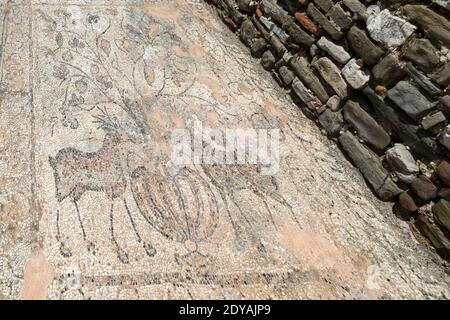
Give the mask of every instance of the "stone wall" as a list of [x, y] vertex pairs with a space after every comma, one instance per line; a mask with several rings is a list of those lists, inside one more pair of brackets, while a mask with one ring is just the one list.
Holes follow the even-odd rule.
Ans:
[[396, 202], [394, 210], [401, 218], [410, 220], [443, 259], [450, 259], [450, 88], [450, 41], [449, 2], [441, 0], [429, 1], [313, 0], [209, 0], [215, 6], [224, 21], [249, 48], [252, 54], [292, 96], [306, 114], [320, 125], [327, 136], [337, 142], [343, 151], [360, 171], [373, 191], [383, 200]]

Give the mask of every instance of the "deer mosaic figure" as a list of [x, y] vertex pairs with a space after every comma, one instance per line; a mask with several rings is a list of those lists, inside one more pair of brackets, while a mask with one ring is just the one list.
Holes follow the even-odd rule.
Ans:
[[[147, 255], [154, 256], [157, 252], [150, 243], [145, 243], [139, 233], [124, 196], [129, 184], [129, 177], [128, 158], [131, 152], [124, 144], [131, 143], [133, 138], [118, 124], [117, 119], [111, 117], [104, 109], [100, 109], [101, 113], [95, 117], [95, 122], [106, 132], [101, 149], [88, 153], [72, 148], [66, 148], [59, 151], [55, 157], [49, 157], [49, 161], [54, 173], [57, 201], [61, 202], [68, 198], [72, 201], [75, 207], [83, 237], [86, 242], [89, 251], [95, 251], [95, 245], [88, 240], [80, 212], [78, 202], [86, 191], [103, 192], [112, 200], [109, 215], [111, 241], [116, 247], [119, 260], [124, 263], [129, 263], [128, 255], [120, 246], [116, 238], [114, 228], [114, 204], [117, 199], [122, 199], [133, 229], [139, 243], [143, 245]], [[71, 256], [71, 252], [61, 240], [59, 224], [59, 210], [57, 216], [57, 238], [60, 243], [60, 251], [63, 256]]]

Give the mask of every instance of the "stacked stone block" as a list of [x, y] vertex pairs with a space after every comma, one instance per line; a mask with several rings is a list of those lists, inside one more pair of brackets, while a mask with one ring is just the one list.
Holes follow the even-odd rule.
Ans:
[[224, 20], [250, 49], [252, 55], [260, 60], [265, 69], [273, 73], [282, 86], [296, 94], [301, 102], [300, 107], [315, 118], [329, 138], [335, 140], [360, 171], [379, 198], [388, 201], [395, 201], [402, 216], [410, 220], [442, 257], [450, 259], [450, 124], [450, 23], [448, 19], [450, 6], [441, 1], [402, 5], [402, 1], [382, 1], [375, 5], [374, 0], [209, 0], [217, 7]]

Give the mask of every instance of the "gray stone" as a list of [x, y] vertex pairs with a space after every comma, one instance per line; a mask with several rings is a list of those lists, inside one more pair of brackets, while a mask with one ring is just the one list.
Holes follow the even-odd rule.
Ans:
[[249, 47], [253, 56], [260, 58], [265, 51], [267, 45], [266, 41], [262, 38], [260, 33], [250, 19], [245, 19], [241, 25], [241, 29], [240, 36], [241, 40]]
[[278, 58], [282, 58], [283, 56], [287, 51], [287, 49], [276, 35], [272, 33], [269, 33], [258, 19], [254, 16], [250, 18], [253, 23], [261, 34], [264, 39], [272, 46], [272, 48], [275, 52]]
[[390, 105], [385, 103], [383, 98], [377, 95], [371, 88], [367, 87], [362, 91], [370, 101], [376, 111], [378, 116], [384, 120], [388, 124], [390, 129], [407, 145], [409, 146], [413, 153], [420, 155], [428, 159], [432, 160], [437, 158], [439, 153], [438, 148], [433, 136], [420, 129], [416, 124], [414, 124], [410, 118], [403, 113], [398, 111]]
[[280, 75], [284, 85], [287, 86], [288, 86], [291, 84], [295, 77], [294, 73], [287, 67], [286, 66], [282, 66], [281, 68], [280, 66], [279, 73]]
[[351, 11], [360, 19], [367, 20], [368, 17], [366, 11], [367, 13], [367, 7], [357, 0], [343, 0], [343, 2], [347, 8]]
[[416, 221], [416, 225], [421, 232], [431, 243], [435, 248], [437, 253], [442, 256], [448, 259], [450, 256], [450, 242], [444, 235], [440, 229], [436, 226], [430, 223], [426, 217], [420, 215]]
[[260, 6], [263, 11], [265, 15], [271, 17], [273, 21], [277, 22], [278, 24], [283, 25], [287, 21], [291, 20], [292, 22], [294, 18], [288, 15], [288, 13], [279, 6], [274, 1], [270, 0], [263, 0], [261, 1], [260, 2]]
[[352, 26], [353, 22], [350, 14], [349, 14], [343, 10], [340, 4], [336, 4], [328, 11], [327, 16], [329, 17], [343, 30], [349, 29]]
[[431, 43], [428, 39], [423, 38], [419, 39], [414, 39], [408, 44], [404, 53], [404, 57], [412, 61], [413, 62], [426, 72], [432, 71], [440, 62], [439, 58], [438, 51]]
[[446, 87], [450, 85], [450, 62], [447, 62], [447, 63], [437, 70], [432, 76], [432, 80], [434, 81], [443, 87]]
[[303, 44], [307, 46], [311, 46], [314, 42], [316, 40], [307, 33], [299, 26], [294, 22], [292, 22], [287, 25], [284, 25], [284, 27], [290, 36], [293, 41], [298, 44]]
[[391, 140], [389, 134], [375, 121], [371, 115], [361, 108], [359, 104], [353, 101], [349, 100], [345, 105], [343, 109], [344, 118], [352, 127], [356, 129], [359, 137], [372, 149], [378, 153], [382, 151], [390, 144]]
[[307, 11], [308, 15], [320, 25], [334, 40], [338, 40], [342, 37], [343, 33], [341, 32], [340, 28], [332, 23], [314, 6], [311, 2], [308, 6]]
[[239, 10], [240, 10], [246, 13], [249, 13], [253, 11], [255, 6], [255, 2], [252, 0], [236, 0], [236, 1], [238, 5]]
[[410, 188], [419, 199], [423, 201], [428, 202], [435, 198], [437, 194], [437, 188], [429, 178], [423, 175], [421, 175], [417, 177], [412, 181]]
[[447, 9], [448, 10], [450, 10], [450, 1], [448, 0], [430, 0], [434, 3], [435, 3], [440, 6]]
[[310, 48], [310, 54], [313, 58], [314, 57], [320, 54], [321, 50], [320, 49], [316, 44], [313, 44]]
[[433, 109], [435, 105], [429, 101], [422, 95], [418, 89], [406, 81], [400, 81], [397, 85], [388, 91], [388, 97], [401, 109], [408, 115], [413, 119], [419, 120], [428, 112]]
[[[295, 23], [295, 19], [274, 2], [269, 0], [262, 0], [260, 4], [262, 9], [267, 16], [271, 17], [273, 21], [278, 23], [289, 35], [294, 42], [305, 45], [310, 46], [314, 43], [314, 39], [303, 30]], [[276, 45], [279, 46], [278, 42]]]
[[387, 49], [392, 50], [397, 48], [402, 45], [411, 34], [413, 34], [416, 29], [416, 27], [410, 23], [405, 20], [395, 16], [390, 13], [389, 10], [385, 9], [378, 14], [370, 16], [367, 21], [367, 29], [371, 37], [375, 40], [382, 43]]
[[351, 87], [358, 90], [363, 88], [366, 86], [370, 79], [370, 75], [357, 64], [355, 59], [352, 59], [346, 64], [342, 70], [342, 74], [343, 76], [347, 81]]
[[263, 38], [256, 38], [255, 40], [254, 38], [250, 46], [250, 50], [252, 55], [256, 58], [261, 58], [264, 52], [266, 51], [267, 47], [267, 43], [265, 39]]
[[432, 209], [435, 219], [438, 223], [440, 225], [450, 232], [450, 202], [444, 199], [441, 199], [438, 203], [433, 206]]
[[381, 84], [388, 88], [392, 87], [394, 85], [403, 78], [406, 74], [403, 66], [395, 55], [392, 53], [383, 58], [372, 70], [374, 76], [377, 81]]
[[331, 57], [341, 64], [346, 64], [351, 58], [350, 54], [341, 46], [338, 45], [329, 40], [325, 37], [323, 36], [317, 41], [317, 45], [323, 50], [327, 52]]
[[370, 65], [373, 65], [377, 63], [379, 59], [383, 56], [383, 51], [377, 46], [367, 37], [366, 33], [354, 25], [350, 30], [347, 35], [347, 39], [348, 39], [352, 48], [364, 61]]
[[328, 108], [333, 111], [337, 111], [340, 109], [340, 105], [342, 100], [339, 96], [335, 95], [331, 97], [330, 97], [326, 104], [327, 108]]
[[450, 95], [445, 95], [439, 99], [440, 106], [440, 110], [444, 111], [446, 114], [450, 116]]
[[333, 2], [330, 0], [314, 0], [314, 3], [318, 5], [324, 12], [328, 12], [331, 8], [333, 6]]
[[392, 180], [386, 170], [382, 165], [377, 155], [360, 143], [356, 137], [348, 131], [339, 136], [339, 143], [357, 167], [379, 197], [384, 200], [389, 200], [402, 192]]
[[260, 33], [254, 25], [251, 20], [247, 19], [241, 24], [240, 35], [240, 37], [244, 43], [248, 46], [250, 46], [253, 40], [254, 39], [260, 37]]
[[262, 55], [261, 59], [261, 63], [264, 68], [265, 69], [269, 71], [270, 70], [271, 70], [276, 62], [276, 59], [270, 50], [268, 50]]
[[411, 63], [407, 63], [406, 66], [406, 70], [409, 76], [414, 79], [415, 82], [423, 89], [431, 95], [433, 96], [440, 95], [442, 91], [441, 89], [431, 82], [429, 78], [421, 72], [415, 68], [413, 64]]
[[273, 22], [267, 18], [263, 16], [259, 19], [263, 25], [270, 31], [274, 34], [280, 39], [282, 43], [286, 43], [288, 36], [284, 31], [283, 29], [279, 27]]
[[319, 99], [312, 94], [310, 90], [306, 88], [304, 84], [297, 78], [295, 78], [292, 83], [292, 88], [295, 93], [300, 99], [310, 110], [315, 111], [321, 106], [321, 103]]
[[442, 145], [446, 147], [447, 150], [450, 151], [450, 125], [448, 125], [443, 131], [439, 137], [439, 141]]
[[437, 125], [446, 121], [446, 118], [444, 114], [440, 111], [433, 114], [427, 116], [423, 118], [421, 122], [422, 126], [425, 130], [427, 130]]
[[329, 85], [335, 92], [339, 97], [344, 98], [348, 95], [347, 88], [347, 84], [342, 77], [339, 69], [330, 59], [326, 57], [322, 57], [316, 61], [313, 65], [319, 72], [322, 77]]
[[311, 69], [307, 60], [304, 56], [296, 55], [289, 61], [289, 64], [296, 75], [320, 100], [322, 103], [326, 103], [328, 101], [329, 97], [326, 91], [322, 85], [317, 77], [316, 77]]
[[319, 122], [326, 132], [328, 136], [333, 137], [335, 137], [339, 135], [340, 131], [343, 126], [344, 123], [343, 118], [341, 112], [334, 112], [328, 109], [326, 109], [319, 117]]
[[444, 17], [438, 14], [429, 8], [423, 5], [404, 5], [403, 10], [407, 16], [419, 24], [425, 31], [428, 34], [433, 38], [440, 41], [449, 48], [450, 44], [450, 21]]
[[391, 168], [402, 181], [409, 184], [414, 180], [415, 176], [419, 171], [419, 167], [417, 165], [415, 160], [409, 150], [402, 144], [396, 143], [393, 147], [386, 151], [386, 160]]

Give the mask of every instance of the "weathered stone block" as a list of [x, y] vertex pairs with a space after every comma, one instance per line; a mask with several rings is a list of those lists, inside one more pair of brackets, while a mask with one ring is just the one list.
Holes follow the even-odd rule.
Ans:
[[328, 109], [326, 109], [319, 117], [319, 122], [326, 132], [328, 136], [333, 137], [334, 137], [338, 136], [342, 127], [344, 123], [341, 112], [334, 112]]
[[402, 112], [395, 109], [388, 104], [385, 103], [383, 98], [376, 94], [373, 90], [367, 87], [363, 90], [364, 93], [373, 105], [379, 117], [383, 118], [385, 123], [389, 124], [390, 129], [405, 143], [410, 147], [413, 152], [426, 158], [432, 160], [437, 158], [439, 153], [435, 138], [422, 130], [415, 124]]
[[432, 209], [434, 216], [439, 225], [440, 225], [446, 229], [450, 232], [450, 202], [444, 199], [441, 199], [438, 203], [433, 206]]
[[360, 143], [357, 138], [347, 131], [339, 137], [339, 143], [352, 160], [380, 198], [384, 200], [388, 200], [391, 199], [402, 192], [389, 176], [388, 172], [383, 167], [377, 155]]
[[424, 5], [406, 5], [402, 8], [406, 15], [416, 22], [433, 38], [442, 42], [446, 47], [450, 46], [450, 21], [444, 17], [440, 15]]
[[347, 35], [347, 39], [348, 39], [352, 48], [364, 61], [370, 65], [373, 65], [377, 63], [379, 59], [383, 56], [383, 51], [377, 46], [367, 37], [366, 33], [354, 25], [350, 30]]
[[366, 6], [361, 3], [360, 1], [356, 0], [343, 0], [343, 2], [347, 8], [355, 14], [358, 18], [363, 20], [367, 20], [368, 16], [367, 15], [367, 10]]
[[306, 88], [304, 84], [297, 78], [295, 78], [292, 83], [292, 88], [295, 93], [303, 102], [307, 107], [313, 111], [316, 111], [319, 106], [320, 108], [321, 104], [321, 103], [319, 99], [312, 94], [310, 90]]
[[450, 62], [447, 62], [447, 63], [437, 70], [432, 76], [432, 80], [439, 84], [440, 86], [445, 87], [449, 86], [450, 84]]
[[446, 119], [445, 115], [441, 112], [440, 111], [433, 114], [427, 116], [423, 118], [421, 122], [422, 126], [425, 130], [427, 130], [437, 125], [446, 121]]
[[267, 47], [267, 42], [262, 38], [257, 38], [253, 40], [250, 46], [250, 50], [252, 55], [256, 58], [261, 58], [264, 52], [266, 51]]
[[388, 133], [372, 118], [372, 116], [362, 109], [358, 103], [349, 100], [345, 105], [343, 109], [344, 114], [344, 118], [351, 126], [355, 128], [357, 132], [359, 137], [369, 146], [376, 152], [380, 152], [384, 150], [390, 143], [390, 137]]
[[239, 10], [243, 11], [241, 12], [249, 13], [254, 12], [256, 2], [253, 0], [236, 0]]
[[281, 68], [280, 66], [279, 73], [280, 75], [284, 85], [287, 86], [288, 86], [291, 84], [295, 77], [294, 73], [287, 67], [286, 66], [282, 66]]
[[314, 3], [318, 5], [324, 12], [328, 12], [331, 8], [333, 6], [333, 2], [330, 0], [314, 0]]
[[437, 49], [434, 47], [428, 39], [423, 38], [421, 39], [414, 39], [408, 44], [404, 53], [404, 57], [410, 60], [420, 67], [420, 68], [426, 72], [432, 71], [440, 62]]
[[306, 58], [299, 55], [295, 55], [289, 62], [289, 64], [297, 76], [307, 87], [313, 91], [315, 95], [319, 98], [322, 103], [326, 103], [328, 101], [329, 97], [326, 91], [318, 79], [310, 68], [309, 64]]
[[406, 75], [406, 73], [403, 66], [395, 55], [396, 54], [389, 54], [380, 61], [372, 70], [374, 76], [377, 81], [381, 84], [389, 88], [396, 84], [399, 81]]
[[330, 59], [326, 57], [322, 57], [314, 62], [313, 66], [318, 70], [323, 79], [324, 79], [335, 92], [339, 97], [344, 98], [348, 95], [347, 88], [347, 84], [342, 77], [339, 69]]
[[436, 169], [436, 172], [440, 179], [448, 186], [450, 186], [450, 163], [445, 160], [444, 160], [440, 162]]
[[350, 54], [341, 46], [338, 45], [329, 40], [325, 37], [323, 36], [317, 41], [317, 45], [323, 50], [327, 52], [331, 57], [341, 64], [346, 64], [351, 58]]
[[407, 63], [406, 66], [406, 71], [411, 78], [413, 78], [416, 83], [423, 89], [431, 95], [434, 96], [441, 94], [442, 90], [432, 83], [429, 78], [417, 69], [416, 69], [412, 63]]
[[334, 40], [338, 40], [342, 37], [343, 33], [341, 32], [340, 28], [336, 26], [327, 19], [311, 2], [308, 6], [307, 11], [308, 15], [322, 27]]
[[439, 100], [439, 108], [448, 115], [450, 116], [450, 95], [444, 95], [446, 96], [442, 96]]
[[309, 46], [310, 46], [315, 42], [314, 38], [309, 35], [304, 31], [296, 24], [293, 22], [289, 24], [284, 26], [286, 30], [289, 34], [291, 38], [295, 42], [299, 44], [303, 44]]
[[382, 43], [387, 49], [392, 50], [397, 48], [403, 44], [409, 36], [413, 34], [416, 29], [415, 26], [405, 20], [391, 14], [388, 9], [386, 9], [377, 14], [370, 16], [367, 21], [367, 29], [372, 39]]
[[249, 19], [245, 19], [247, 20], [244, 20], [241, 26], [240, 37], [244, 43], [245, 43], [248, 47], [253, 39], [258, 37], [260, 33], [257, 29]]
[[363, 70], [361, 66], [357, 63], [355, 59], [351, 59], [344, 67], [342, 70], [342, 74], [347, 81], [351, 87], [357, 90], [364, 88], [366, 86], [370, 79], [370, 75]]
[[435, 198], [437, 194], [438, 189], [437, 188], [429, 178], [423, 175], [420, 175], [413, 180], [411, 184], [411, 189], [418, 198], [426, 202], [428, 202]]
[[409, 184], [414, 180], [415, 176], [419, 171], [419, 167], [417, 165], [415, 160], [409, 150], [402, 144], [396, 143], [393, 147], [386, 151], [386, 160], [391, 168], [402, 181]]
[[404, 213], [411, 214], [417, 211], [419, 209], [418, 208], [414, 200], [407, 192], [404, 192], [399, 195], [398, 203], [400, 207], [400, 208]]
[[413, 119], [418, 120], [422, 118], [425, 114], [434, 108], [434, 104], [430, 102], [427, 98], [422, 95], [418, 89], [406, 81], [400, 81], [397, 85], [388, 91], [388, 97], [401, 109]]
[[446, 238], [442, 232], [438, 227], [431, 224], [424, 216], [420, 215], [416, 221], [416, 225], [421, 232], [431, 243], [435, 248], [437, 253], [446, 258], [450, 257], [450, 241]]
[[352, 26], [353, 22], [351, 17], [348, 13], [343, 10], [340, 4], [336, 4], [328, 11], [327, 16], [331, 18], [340, 28], [344, 30], [348, 29]]
[[450, 150], [450, 125], [448, 125], [443, 131], [440, 135], [439, 137], [439, 141], [449, 152]]
[[271, 70], [276, 62], [276, 58], [275, 57], [270, 50], [268, 50], [262, 55], [261, 62], [261, 63], [264, 68], [265, 69], [269, 71]]

